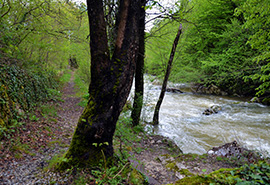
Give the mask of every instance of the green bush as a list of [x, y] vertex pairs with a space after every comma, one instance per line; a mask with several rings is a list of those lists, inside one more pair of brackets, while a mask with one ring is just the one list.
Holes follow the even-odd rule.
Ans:
[[14, 65], [1, 65], [0, 72], [0, 95], [1, 93], [0, 102], [0, 116], [0, 127], [8, 127], [12, 126], [12, 120], [20, 121], [20, 115], [28, 112], [33, 110], [36, 106], [43, 102], [54, 100], [54, 97], [60, 93], [55, 89], [59, 86], [55, 76], [53, 72], [40, 70], [36, 71], [32, 71], [23, 69]]
[[211, 179], [212, 179], [217, 183], [221, 184], [225, 184], [248, 185], [254, 185], [269, 184], [270, 182], [270, 167], [268, 163], [262, 161], [256, 164], [247, 164], [239, 168], [237, 168], [225, 173], [218, 173], [214, 172], [206, 176]]

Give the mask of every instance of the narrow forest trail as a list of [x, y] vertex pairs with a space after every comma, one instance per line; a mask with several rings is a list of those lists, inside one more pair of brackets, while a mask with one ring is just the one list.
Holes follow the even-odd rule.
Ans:
[[[38, 109], [35, 113], [39, 120], [31, 120], [24, 124], [22, 129], [19, 129], [19, 133], [15, 134], [12, 139], [16, 139], [17, 143], [13, 143], [7, 140], [1, 143], [0, 149], [0, 184], [8, 184], [13, 185], [18, 184], [22, 185], [29, 184], [50, 184], [51, 182], [55, 182], [67, 184], [69, 179], [62, 175], [52, 173], [45, 170], [48, 165], [48, 161], [54, 156], [63, 154], [68, 148], [70, 142], [79, 117], [83, 110], [83, 108], [78, 105], [81, 99], [75, 96], [74, 73], [72, 71], [70, 81], [65, 85], [61, 91], [62, 95], [61, 99], [63, 100], [56, 103], [54, 102], [49, 102], [48, 105], [49, 109], [57, 111], [57, 116], [53, 117], [43, 117]], [[15, 154], [20, 154], [19, 157]]]

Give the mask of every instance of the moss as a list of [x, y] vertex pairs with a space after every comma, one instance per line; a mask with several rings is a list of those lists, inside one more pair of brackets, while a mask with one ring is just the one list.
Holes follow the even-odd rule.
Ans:
[[144, 176], [137, 170], [135, 169], [134, 168], [130, 174], [130, 183], [135, 184], [145, 184], [145, 180]]
[[122, 112], [126, 112], [130, 110], [132, 110], [132, 105], [131, 101], [127, 100], [126, 103], [123, 108]]
[[207, 154], [205, 154], [197, 156], [201, 159], [206, 159], [207, 158]]
[[5, 125], [5, 123], [3, 119], [1, 117], [0, 120], [0, 126], [4, 127]]
[[183, 175], [188, 176], [194, 176], [193, 172], [192, 174], [188, 169], [179, 169], [175, 162], [170, 162], [172, 163], [168, 163], [166, 166], [166, 169], [167, 167], [170, 171], [171, 170], [175, 172], [178, 172]]
[[180, 170], [179, 169], [176, 164], [175, 162], [170, 162], [172, 163], [168, 163], [166, 166], [166, 169], [167, 167], [170, 171], [171, 170], [175, 172]]
[[179, 172], [179, 173], [186, 176], [194, 176], [193, 172], [192, 174], [188, 169], [182, 169], [177, 171]]
[[[84, 136], [80, 135], [79, 135], [75, 133], [74, 135], [68, 151], [62, 158], [59, 162], [55, 169], [57, 171], [63, 171], [72, 167], [73, 166], [83, 167], [90, 166], [97, 166], [101, 158], [102, 159], [103, 159], [101, 151], [99, 151], [92, 146], [91, 148], [87, 146], [84, 142]], [[91, 149], [96, 152], [90, 156], [89, 151], [91, 151]]]
[[83, 113], [79, 119], [78, 124], [78, 125], [83, 124], [86, 126], [87, 126], [91, 127], [94, 121], [93, 117], [95, 110], [96, 105], [95, 104], [91, 97], [90, 97], [87, 105], [83, 112]]
[[[230, 171], [234, 169], [226, 168], [222, 168], [218, 170], [213, 172], [208, 175], [202, 176], [198, 175], [194, 176], [191, 172], [192, 176], [183, 178], [184, 179], [179, 180], [174, 184], [177, 185], [196, 185], [200, 184], [201, 185], [208, 185], [211, 183], [221, 182], [225, 179], [230, 175]], [[186, 174], [191, 173], [188, 171], [183, 170], [186, 176]]]
[[[218, 170], [213, 172], [208, 175], [205, 176], [209, 179], [212, 179], [213, 181], [224, 182], [228, 182], [228, 184], [233, 184], [234, 180], [234, 178], [236, 177], [232, 176], [231, 171], [236, 169], [238, 168], [232, 169], [234, 168], [222, 168]], [[230, 181], [232, 182], [229, 182]]]
[[167, 154], [163, 154], [160, 156], [163, 156], [167, 158], [171, 157], [171, 155]]
[[216, 159], [218, 161], [223, 161], [225, 159], [223, 157], [217, 156]]

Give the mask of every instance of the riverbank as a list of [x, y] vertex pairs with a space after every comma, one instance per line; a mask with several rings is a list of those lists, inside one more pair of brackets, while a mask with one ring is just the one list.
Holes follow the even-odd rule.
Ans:
[[[270, 154], [270, 137], [269, 133], [270, 129], [270, 119], [269, 115], [270, 111], [270, 107], [257, 103], [251, 103], [249, 100], [237, 97], [195, 94], [190, 91], [190, 87], [184, 84], [177, 84], [169, 83], [169, 88], [178, 88], [185, 93], [175, 93], [167, 92], [163, 101], [160, 112], [159, 121], [159, 126], [154, 128], [153, 127], [155, 134], [166, 136], [174, 140], [177, 145], [182, 149], [184, 153], [194, 153], [201, 154], [205, 153], [214, 146], [219, 146], [231, 142], [235, 140], [242, 145], [251, 150], [257, 150], [266, 155]], [[160, 93], [160, 83], [150, 77], [146, 76], [145, 79], [145, 92], [144, 99], [145, 105], [142, 112], [143, 118], [146, 122], [151, 122], [153, 117], [153, 110]], [[203, 113], [212, 106], [221, 108], [217, 114], [207, 115]]]

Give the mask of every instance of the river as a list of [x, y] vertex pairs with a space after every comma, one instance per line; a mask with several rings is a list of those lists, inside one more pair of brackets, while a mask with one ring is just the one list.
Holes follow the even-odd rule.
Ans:
[[[257, 150], [264, 155], [269, 156], [270, 152], [270, 107], [255, 103], [249, 103], [245, 100], [238, 98], [233, 98], [224, 96], [198, 95], [185, 91], [188, 89], [180, 89], [186, 92], [181, 94], [169, 93], [167, 91], [161, 107], [159, 118], [159, 125], [154, 127], [149, 126], [149, 130], [154, 133], [169, 137], [182, 149], [184, 153], [192, 153], [203, 154], [215, 146], [219, 146], [235, 140], [243, 146], [249, 149]], [[144, 107], [142, 114], [144, 121], [151, 121], [152, 119], [154, 108], [160, 93], [160, 86], [154, 85], [147, 80], [145, 84]], [[202, 114], [204, 110], [212, 106], [213, 105], [218, 105], [222, 107], [222, 110], [218, 113], [207, 116]]]

